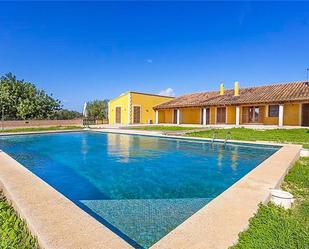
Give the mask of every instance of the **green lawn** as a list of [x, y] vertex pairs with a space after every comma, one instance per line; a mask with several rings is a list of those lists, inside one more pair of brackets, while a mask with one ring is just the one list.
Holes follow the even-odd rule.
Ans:
[[212, 138], [215, 132], [218, 138], [225, 139], [226, 135], [230, 132], [230, 139], [234, 140], [255, 141], [271, 141], [281, 143], [289, 143], [302, 144], [304, 148], [309, 148], [309, 129], [281, 129], [261, 130], [257, 130], [242, 128], [233, 128], [229, 129], [211, 129], [203, 131], [190, 133], [185, 134], [188, 136]]
[[129, 127], [132, 129], [142, 130], [155, 131], [182, 131], [198, 129], [199, 128], [194, 127], [190, 127], [174, 126], [140, 126], [138, 127]]
[[0, 248], [15, 249], [34, 249], [39, 248], [38, 245], [37, 240], [30, 234], [24, 221], [19, 218], [14, 210], [0, 192]]
[[51, 131], [64, 130], [68, 130], [81, 129], [84, 127], [78, 126], [52, 126], [48, 127], [34, 127], [20, 128], [10, 129], [0, 130], [0, 133], [8, 133], [13, 132], [11, 133], [22, 132], [27, 132], [44, 131]]
[[291, 209], [287, 210], [277, 207], [270, 203], [267, 205], [260, 205], [258, 212], [250, 221], [249, 228], [240, 234], [238, 243], [232, 249], [309, 249], [309, 157], [306, 158], [301, 158], [293, 167], [285, 178], [282, 188], [292, 193], [296, 199], [296, 200]]

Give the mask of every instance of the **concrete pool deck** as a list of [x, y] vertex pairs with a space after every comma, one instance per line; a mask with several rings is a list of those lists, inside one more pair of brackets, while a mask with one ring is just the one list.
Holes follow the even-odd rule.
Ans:
[[[28, 170], [5, 153], [0, 151], [0, 187], [21, 217], [25, 219], [32, 233], [37, 236], [40, 246], [47, 249], [52, 248], [99, 248], [118, 249], [133, 248], [128, 243], [82, 210], [64, 196]], [[247, 228], [249, 220], [257, 210], [260, 202], [266, 203], [269, 198], [270, 189], [279, 186], [288, 170], [299, 157], [301, 146], [297, 145], [283, 145], [283, 147], [208, 204], [201, 209], [152, 246], [153, 249], [162, 248], [166, 249], [197, 248], [203, 249], [208, 248], [227, 248], [237, 241], [239, 233]], [[99, 129], [95, 132], [107, 132], [128, 134], [145, 135], [174, 138], [183, 138], [178, 136], [165, 136], [157, 132], [134, 130]], [[208, 140], [210, 139], [193, 138], [197, 140]]]

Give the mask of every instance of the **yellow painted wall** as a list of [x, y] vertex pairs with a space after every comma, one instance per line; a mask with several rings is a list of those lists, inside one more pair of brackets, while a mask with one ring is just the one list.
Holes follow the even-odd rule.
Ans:
[[[256, 105], [253, 106], [258, 107], [259, 107], [260, 110], [259, 115], [259, 121], [256, 123], [264, 124], [265, 120], [266, 110], [266, 106]], [[248, 114], [245, 113], [245, 108], [250, 107], [248, 106], [241, 106], [240, 109], [240, 116], [241, 116], [240, 118], [241, 122], [239, 123], [244, 124], [251, 124], [249, 123], [248, 122], [247, 120], [246, 122], [246, 117], [248, 120]]]
[[210, 124], [215, 124], [216, 120], [216, 107], [210, 107]]
[[165, 123], [165, 110], [159, 110], [158, 113], [158, 123]]
[[128, 124], [128, 115], [129, 97], [129, 93], [126, 93], [114, 99], [109, 102], [109, 124], [115, 124], [115, 107], [117, 106], [121, 106], [121, 124]]
[[300, 125], [300, 104], [296, 103], [298, 104], [284, 104], [284, 106], [283, 125], [287, 125], [296, 126]]
[[131, 123], [133, 123], [133, 105], [137, 105], [141, 106], [141, 123], [144, 124], [148, 124], [151, 119], [153, 124], [154, 122], [155, 124], [155, 112], [153, 109], [153, 107], [160, 104], [171, 100], [172, 98], [171, 97], [167, 97], [152, 95], [136, 93], [131, 92], [131, 102], [132, 106], [131, 117]]
[[[300, 109], [300, 104], [296, 103], [298, 104], [284, 104], [284, 110], [283, 121], [283, 125], [287, 125], [296, 126], [300, 125], [300, 112], [299, 107]], [[279, 121], [279, 118], [277, 117], [268, 117], [268, 107], [265, 106], [265, 113], [264, 117], [263, 124], [268, 125], [278, 125]]]
[[165, 123], [173, 123], [173, 111], [175, 110], [171, 109], [169, 109], [165, 111]]
[[180, 120], [181, 124], [201, 124], [201, 108], [181, 108], [180, 111]]
[[[286, 125], [296, 126], [300, 125], [300, 104], [294, 104], [284, 104], [284, 120], [283, 124]], [[181, 123], [186, 124], [199, 124], [201, 119], [200, 114], [200, 108], [181, 108]], [[265, 125], [278, 125], [278, 117], [268, 117], [268, 108], [265, 104], [265, 106], [260, 106], [260, 122]], [[169, 110], [159, 110], [159, 123], [173, 123], [173, 109]], [[232, 106], [227, 106], [227, 124], [236, 124], [236, 107]], [[216, 116], [216, 107], [210, 107], [210, 124], [215, 124]], [[244, 123], [242, 119], [243, 108], [241, 106], [240, 111], [240, 123], [242, 124]]]
[[278, 117], [269, 117], [268, 114], [268, 106], [265, 106], [265, 115], [263, 124], [268, 125], [278, 125], [279, 119]]
[[269, 125], [278, 125], [279, 119], [278, 121], [278, 117], [270, 117], [266, 116], [264, 119], [264, 123], [262, 124]]
[[[299, 112], [300, 105], [298, 104], [284, 104], [284, 115], [283, 120], [284, 118], [283, 125], [287, 125], [296, 126], [300, 125], [300, 120], [299, 116], [300, 110]], [[278, 117], [268, 117], [268, 107], [266, 106], [260, 106], [260, 116], [261, 114], [260, 122], [265, 125], [278, 125]], [[242, 116], [242, 111], [243, 111], [241, 107], [241, 118]]]
[[169, 124], [173, 123], [173, 109], [167, 109], [165, 110], [159, 110], [159, 123], [167, 123]]
[[227, 112], [227, 124], [236, 124], [236, 107], [234, 106], [228, 106], [226, 110]]

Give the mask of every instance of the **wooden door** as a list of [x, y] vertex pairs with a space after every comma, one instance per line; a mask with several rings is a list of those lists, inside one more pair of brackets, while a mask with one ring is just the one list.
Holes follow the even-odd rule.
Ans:
[[210, 124], [210, 108], [207, 108], [206, 111], [206, 123], [207, 125]]
[[217, 123], [222, 124], [222, 123], [226, 123], [226, 108], [224, 107], [221, 107], [217, 108]]
[[177, 110], [176, 108], [173, 112], [173, 123], [176, 124], [177, 124]]
[[116, 115], [115, 119], [115, 123], [120, 124], [121, 124], [121, 107], [116, 107], [115, 110], [115, 115]]
[[308, 126], [309, 128], [309, 103], [307, 104], [303, 104], [302, 107], [302, 126]]
[[139, 106], [133, 106], [133, 122], [134, 124], [138, 124], [141, 123], [141, 107]]

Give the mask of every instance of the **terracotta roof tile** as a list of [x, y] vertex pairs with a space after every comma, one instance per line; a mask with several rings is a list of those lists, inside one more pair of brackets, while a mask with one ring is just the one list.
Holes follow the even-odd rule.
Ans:
[[206, 106], [227, 105], [250, 104], [273, 103], [278, 102], [276, 103], [299, 101], [309, 101], [309, 86], [308, 82], [302, 81], [294, 82], [269, 85], [247, 88], [240, 88], [239, 96], [234, 96], [234, 89], [225, 90], [224, 95], [220, 95], [219, 91], [188, 94], [175, 98], [172, 100], [161, 104], [154, 107], [154, 109], [164, 109], [186, 107], [199, 107]]

